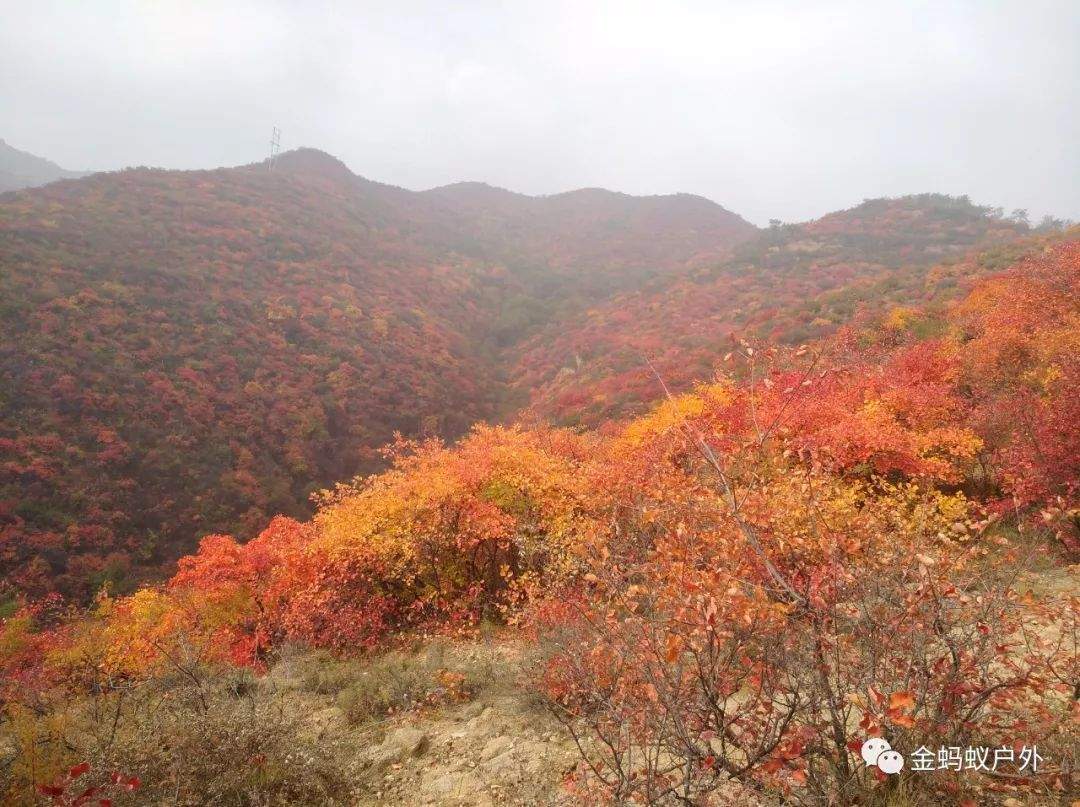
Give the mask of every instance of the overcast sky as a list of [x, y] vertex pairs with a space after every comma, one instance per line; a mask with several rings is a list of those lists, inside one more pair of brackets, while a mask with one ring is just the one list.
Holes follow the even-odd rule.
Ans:
[[360, 175], [418, 190], [467, 178], [537, 195], [593, 185], [640, 194], [684, 191], [704, 195], [762, 225], [771, 217], [801, 221], [876, 196], [931, 191], [968, 194], [978, 202], [1080, 219], [1080, 1], [966, 2], [721, 2], [467, 2], [239, 3], [0, 0], [0, 139], [74, 169], [150, 165], [184, 169], [239, 164], [264, 158], [273, 124], [282, 128], [282, 149], [308, 144], [338, 156]]

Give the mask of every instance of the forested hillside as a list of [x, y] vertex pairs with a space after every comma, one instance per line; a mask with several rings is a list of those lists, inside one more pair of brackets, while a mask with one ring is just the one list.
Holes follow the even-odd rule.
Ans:
[[[548, 426], [476, 426], [454, 446], [431, 440], [394, 443], [390, 470], [323, 490], [314, 519], [273, 518], [253, 541], [208, 534], [168, 582], [120, 598], [103, 592], [88, 610], [66, 611], [54, 597], [21, 603], [0, 625], [0, 700], [6, 708], [3, 796], [9, 803], [33, 805], [41, 793], [58, 803], [88, 787], [121, 803], [474, 804], [521, 762], [530, 771], [512, 792], [534, 794], [546, 775], [549, 792], [521, 803], [766, 805], [887, 804], [900, 791], [905, 804], [1052, 805], [1075, 790], [1080, 603], [1070, 562], [1080, 547], [1080, 396], [1080, 243], [1073, 233], [982, 279], [953, 303], [852, 322], [801, 348], [737, 341], [727, 371], [683, 394], [665, 396], [644, 416], [585, 433]], [[461, 754], [494, 719], [492, 706], [459, 711], [435, 746], [431, 724], [493, 686], [476, 653], [491, 653], [497, 622], [508, 627], [503, 646], [529, 648], [511, 684], [523, 694], [504, 736], [490, 738], [471, 767]], [[968, 744], [1007, 750], [1037, 746], [1042, 760], [1037, 771], [1019, 754], [999, 755], [993, 776], [946, 766], [919, 772], [865, 763], [865, 739], [875, 738], [913, 759], [917, 749]], [[464, 642], [478, 633], [487, 639], [459, 662], [441, 650], [421, 665], [403, 651], [433, 634]], [[526, 700], [545, 704], [556, 730], [514, 751], [522, 723], [534, 719]], [[542, 764], [545, 749], [559, 750], [554, 771]]]
[[396, 432], [456, 437], [472, 424], [507, 411], [504, 376], [513, 344], [555, 316], [566, 316], [645, 279], [723, 254], [755, 228], [715, 204], [693, 197], [634, 198], [597, 190], [539, 199], [464, 184], [419, 194], [361, 179], [327, 154], [306, 149], [281, 156], [271, 173], [262, 165], [193, 173], [137, 169], [0, 196], [0, 569], [7, 588], [40, 593], [55, 586], [79, 597], [175, 558], [206, 532], [228, 531], [251, 536], [273, 514], [308, 514], [311, 490], [380, 466], [379, 450]]
[[643, 411], [660, 394], [655, 371], [676, 391], [713, 374], [733, 334], [792, 345], [824, 336], [856, 315], [940, 303], [1042, 242], [1025, 225], [965, 200], [936, 195], [872, 201], [809, 223], [757, 229], [709, 200], [687, 195], [634, 197], [594, 188], [538, 198], [469, 182], [417, 193], [363, 179], [323, 152], [307, 149], [284, 154], [274, 165], [190, 172], [132, 169], [0, 196], [0, 497], [0, 566], [9, 593], [58, 590], [85, 599], [108, 580], [122, 588], [161, 570], [209, 531], [252, 536], [274, 515], [307, 516], [313, 490], [386, 465], [380, 451], [395, 435], [457, 437], [478, 421], [512, 421], [522, 410], [563, 423], [590, 425]]
[[[1024, 251], [1016, 242], [1030, 228], [965, 199], [929, 194], [895, 199], [879, 199], [802, 224], [776, 224], [741, 244], [731, 258], [675, 275], [664, 276], [584, 313], [571, 323], [555, 322], [523, 346], [513, 384], [528, 392], [539, 413], [563, 422], [595, 425], [609, 417], [643, 412], [656, 395], [657, 381], [646, 363], [651, 362], [673, 388], [681, 389], [694, 380], [709, 377], [731, 345], [730, 335], [763, 338], [771, 343], [795, 345], [827, 335], [865, 309], [879, 313], [894, 307], [952, 299], [977, 277], [1001, 268]], [[976, 247], [985, 250], [996, 243], [1001, 248], [965, 262]]]

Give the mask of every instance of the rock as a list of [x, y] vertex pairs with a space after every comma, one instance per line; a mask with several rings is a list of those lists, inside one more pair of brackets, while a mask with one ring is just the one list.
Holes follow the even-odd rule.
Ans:
[[491, 740], [485, 745], [480, 755], [480, 760], [487, 761], [502, 754], [507, 751], [513, 746], [513, 742], [510, 737], [503, 735]]
[[466, 725], [464, 729], [469, 735], [494, 735], [500, 733], [505, 730], [502, 717], [493, 707], [489, 706], [482, 710], [479, 714], [471, 718]]
[[478, 701], [474, 701], [464, 706], [461, 710], [458, 717], [463, 720], [475, 718], [480, 715], [484, 708], [483, 702]]
[[445, 795], [452, 793], [457, 786], [459, 779], [457, 775], [451, 773], [447, 773], [437, 778], [430, 782], [429, 787], [432, 791]]
[[429, 783], [428, 788], [433, 792], [445, 798], [468, 799], [470, 803], [478, 803], [483, 792], [482, 784], [476, 775], [470, 772], [448, 773], [436, 778]]
[[548, 754], [547, 745], [540, 743], [526, 741], [517, 747], [518, 757], [522, 760], [521, 765], [525, 770], [537, 772], [545, 768], [547, 764]]
[[408, 758], [422, 756], [430, 746], [430, 740], [425, 733], [417, 729], [409, 727], [402, 727], [397, 729], [388, 736], [374, 754], [374, 761], [377, 766], [382, 767], [391, 764], [400, 762]]
[[403, 756], [420, 756], [426, 751], [430, 744], [428, 736], [421, 730], [409, 727], [401, 727], [391, 733], [383, 745], [401, 751]]
[[522, 766], [511, 750], [508, 750], [488, 760], [484, 764], [485, 769], [491, 774], [496, 776], [501, 775], [507, 772], [519, 772]]

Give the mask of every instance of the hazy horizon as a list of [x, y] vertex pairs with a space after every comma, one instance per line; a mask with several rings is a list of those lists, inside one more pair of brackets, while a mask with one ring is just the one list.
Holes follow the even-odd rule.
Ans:
[[737, 4], [549, 4], [508, 8], [482, 2], [448, 11], [428, 2], [340, 10], [324, 4], [195, 4], [111, 2], [85, 6], [2, 3], [7, 21], [0, 34], [0, 139], [72, 170], [110, 170], [142, 164], [180, 170], [252, 163], [267, 156], [271, 127], [280, 126], [282, 151], [305, 146], [329, 152], [360, 176], [416, 190], [475, 180], [533, 196], [595, 186], [637, 195], [687, 193], [701, 195], [761, 226], [770, 218], [803, 221], [869, 198], [931, 192], [968, 195], [976, 203], [1080, 220], [1080, 160], [1074, 146], [1080, 138], [1080, 58], [1073, 44], [1080, 29], [1080, 5], [1049, 1], [1038, 3], [875, 4], [850, 2]]

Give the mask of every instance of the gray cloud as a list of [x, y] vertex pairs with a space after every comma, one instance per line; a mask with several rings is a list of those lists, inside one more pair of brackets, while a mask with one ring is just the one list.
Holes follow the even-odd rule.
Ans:
[[755, 221], [804, 219], [875, 196], [930, 191], [968, 194], [976, 201], [1080, 219], [1080, 4], [1063, 2], [699, 2], [398, 2], [372, 3], [115, 2], [0, 2], [0, 138], [71, 168], [114, 168], [139, 164], [184, 168], [239, 164], [264, 157], [272, 124], [282, 127], [284, 147], [313, 145], [338, 156], [361, 175], [417, 189], [472, 178], [531, 194], [595, 185], [633, 193], [693, 192], [707, 196]]

